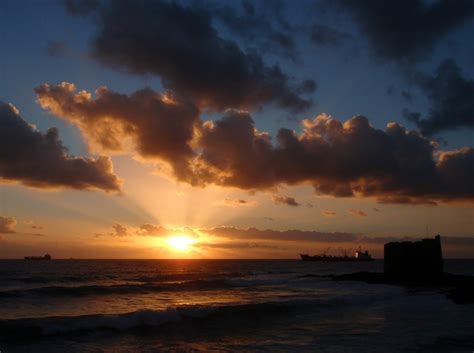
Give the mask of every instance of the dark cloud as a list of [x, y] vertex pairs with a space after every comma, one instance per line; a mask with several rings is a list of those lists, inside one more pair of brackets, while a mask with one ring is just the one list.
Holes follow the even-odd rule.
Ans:
[[151, 224], [145, 224], [140, 226], [138, 231], [137, 232], [138, 235], [155, 236], [163, 236], [168, 234], [168, 230], [164, 227]]
[[266, 229], [268, 230], [262, 230], [254, 228], [242, 229], [231, 227], [221, 227], [217, 228], [209, 229], [205, 231], [210, 235], [232, 239], [257, 239], [266, 240], [289, 241], [308, 241], [331, 242], [349, 242], [358, 239], [359, 235], [354, 233], [333, 232], [335, 233], [313, 231], [291, 230], [281, 231]]
[[202, 9], [212, 14], [213, 18], [224, 25], [230, 32], [244, 40], [246, 44], [253, 44], [258, 46], [260, 50], [282, 55], [294, 59], [296, 58], [296, 44], [294, 40], [295, 29], [285, 20], [283, 20], [285, 10], [280, 2], [276, 1], [260, 3], [260, 4], [248, 1], [242, 1], [240, 6], [236, 6], [222, 5], [222, 2], [218, 2], [209, 6], [208, 2]]
[[119, 223], [116, 223], [111, 226], [112, 230], [111, 232], [105, 233], [97, 233], [96, 232], [95, 237], [109, 236], [120, 237], [127, 237], [131, 235], [132, 235], [129, 228]]
[[457, 1], [445, 0], [430, 1], [418, 0], [396, 0], [390, 1], [368, 0], [337, 0], [338, 4], [351, 13], [363, 32], [368, 38], [375, 55], [381, 59], [391, 61], [418, 60], [428, 57], [439, 41], [452, 30], [474, 15], [474, 2], [470, 0], [461, 0]]
[[139, 155], [147, 159], [159, 158], [169, 163], [178, 178], [184, 178], [190, 174], [188, 161], [192, 159], [194, 153], [190, 145], [195, 129], [199, 122], [199, 110], [191, 103], [177, 100], [173, 97], [160, 94], [148, 88], [137, 91], [130, 95], [119, 94], [104, 87], [97, 88], [95, 100], [90, 93], [84, 91], [76, 92], [76, 87], [70, 83], [64, 82], [56, 86], [44, 84], [35, 89], [39, 104], [56, 116], [63, 118], [78, 126], [90, 144], [108, 152], [118, 152], [126, 150], [127, 146], [136, 150]]
[[342, 122], [326, 115], [301, 121], [301, 133], [287, 129], [279, 129], [275, 144], [268, 133], [258, 131], [250, 115], [243, 111], [228, 110], [220, 120], [203, 122], [199, 119], [197, 107], [163, 96], [149, 89], [138, 91], [130, 96], [122, 95], [100, 87], [95, 100], [85, 91], [74, 94], [75, 86], [64, 83], [58, 86], [43, 85], [37, 89], [40, 104], [55, 114], [79, 126], [89, 140], [110, 150], [123, 150], [122, 141], [131, 139], [133, 149], [140, 157], [164, 160], [172, 166], [176, 179], [195, 185], [215, 184], [249, 190], [271, 189], [283, 184], [291, 185], [305, 183], [313, 185], [316, 193], [341, 197], [373, 197], [382, 202], [422, 204], [456, 200], [473, 201], [474, 195], [473, 147], [452, 151], [443, 151], [429, 139], [396, 123], [389, 123], [385, 130], [375, 129], [364, 116], [357, 116]]
[[407, 91], [403, 90], [402, 90], [400, 94], [401, 94], [402, 98], [404, 98], [406, 101], [411, 102], [413, 99], [413, 95]]
[[328, 26], [318, 24], [314, 24], [309, 31], [311, 41], [316, 44], [322, 46], [338, 46], [343, 44], [352, 38], [350, 34], [335, 29]]
[[68, 52], [68, 47], [66, 43], [61, 41], [48, 41], [46, 48], [46, 50], [49, 56], [58, 58], [61, 57], [65, 56]]
[[247, 206], [256, 206], [257, 203], [255, 201], [240, 199], [231, 199], [227, 198], [225, 199], [214, 202], [215, 205], [222, 206], [236, 207]]
[[[232, 34], [244, 40], [246, 45], [252, 44], [258, 47], [261, 52], [272, 53], [284, 56], [296, 61], [300, 60], [295, 39], [307, 34], [315, 45], [330, 47], [340, 46], [352, 38], [350, 34], [326, 25], [316, 23], [312, 24], [300, 23], [294, 24], [289, 21], [287, 14], [289, 1], [270, 1], [252, 2], [242, 1], [241, 6], [235, 6], [235, 2], [230, 6], [218, 2], [212, 6], [206, 5], [205, 10], [212, 14], [213, 18], [224, 25]], [[306, 10], [319, 12], [323, 10], [312, 4], [305, 3]]]
[[[359, 239], [360, 243], [371, 244], [384, 244], [390, 242], [395, 242], [408, 241], [412, 242], [421, 240], [424, 236], [414, 237], [392, 236], [388, 236], [372, 237], [364, 236]], [[441, 239], [443, 246], [474, 246], [474, 237], [464, 236], [441, 236]]]
[[223, 242], [209, 243], [205, 243], [197, 244], [197, 247], [203, 248], [222, 249], [275, 249], [279, 248], [277, 246], [269, 244], [243, 242], [231, 241], [233, 242]]
[[317, 83], [313, 80], [309, 79], [302, 82], [295, 88], [295, 92], [299, 94], [310, 93], [312, 93], [316, 91], [317, 89]]
[[264, 188], [275, 185], [277, 181], [274, 169], [274, 152], [268, 133], [260, 133], [256, 130], [252, 119], [249, 114], [230, 110], [223, 118], [215, 122], [204, 122], [202, 129], [200, 142], [201, 152], [197, 159], [198, 173], [203, 183], [213, 183], [222, 185], [235, 186], [245, 189], [253, 189]]
[[[389, 242], [413, 241], [417, 241], [420, 240], [420, 237], [416, 237], [390, 236], [383, 236], [373, 237], [363, 236], [358, 240], [362, 243], [367, 244], [385, 244]], [[444, 236], [443, 239], [445, 238]]]
[[0, 233], [6, 234], [11, 233], [16, 233], [15, 229], [17, 222], [14, 217], [8, 217], [0, 216]]
[[87, 15], [92, 11], [96, 10], [99, 6], [100, 4], [100, 0], [63, 0], [63, 2], [67, 11], [71, 14], [79, 16], [80, 15]]
[[120, 224], [116, 223], [118, 224], [114, 224], [112, 227], [114, 231], [114, 235], [122, 237], [123, 236], [127, 236], [128, 234], [128, 229], [124, 226]]
[[388, 95], [392, 95], [394, 93], [395, 89], [393, 85], [389, 85], [386, 89], [386, 94]]
[[[463, 175], [473, 177], [473, 171], [468, 161], [474, 153], [472, 148], [449, 152], [436, 151], [440, 156], [435, 158], [435, 146], [427, 139], [415, 132], [409, 132], [398, 124], [390, 123], [385, 131], [374, 129], [365, 117], [357, 116], [343, 123], [323, 115], [311, 120], [303, 121], [303, 131], [300, 135], [288, 129], [279, 129], [276, 147], [272, 145], [269, 134], [257, 132], [250, 116], [244, 113], [230, 112], [221, 120], [204, 125], [201, 141], [202, 152], [197, 158], [202, 169], [200, 173], [201, 181], [249, 189], [269, 188], [281, 184], [312, 183], [318, 193], [336, 196], [358, 196], [375, 197], [386, 201], [404, 197], [414, 202], [420, 200], [429, 201], [433, 200], [474, 199], [473, 185]], [[456, 181], [454, 174], [461, 178]]]
[[361, 210], [355, 209], [349, 209], [348, 212], [353, 215], [357, 217], [367, 217], [367, 213]]
[[[122, 69], [135, 74], [155, 74], [161, 76], [163, 85], [177, 94], [192, 98], [199, 106], [217, 110], [223, 110], [230, 107], [244, 109], [257, 108], [266, 103], [273, 103], [296, 112], [304, 110], [311, 105], [311, 101], [294, 92], [288, 76], [277, 65], [269, 66], [264, 63], [261, 56], [255, 51], [244, 51], [233, 41], [222, 38], [212, 24], [212, 16], [210, 12], [199, 8], [163, 1], [146, 1], [116, 0], [87, 7], [97, 30], [91, 44], [92, 56], [105, 65], [113, 68]], [[73, 9], [72, 14], [85, 13]], [[279, 35], [280, 42], [286, 40]]]
[[51, 128], [44, 134], [40, 132], [21, 118], [17, 109], [11, 104], [0, 103], [0, 179], [7, 182], [16, 182], [38, 188], [100, 189], [106, 191], [119, 191], [121, 187], [121, 181], [114, 175], [111, 160], [107, 157], [91, 158], [70, 156], [59, 138], [57, 129]]
[[442, 62], [438, 67], [434, 75], [418, 74], [415, 78], [415, 82], [426, 95], [431, 105], [427, 116], [423, 119], [420, 113], [405, 111], [405, 116], [419, 127], [422, 133], [429, 136], [445, 130], [453, 130], [464, 127], [474, 128], [474, 80], [464, 78], [460, 69], [454, 60], [449, 59]]
[[[422, 236], [418, 237], [396, 236], [369, 236], [353, 233], [338, 233], [340, 232], [331, 233], [314, 231], [288, 230], [280, 231], [268, 229], [264, 230], [253, 228], [245, 229], [230, 227], [221, 227], [205, 230], [206, 233], [218, 237], [226, 238], [232, 241], [221, 244], [229, 244], [228, 248], [239, 247], [238, 244], [253, 244], [253, 241], [263, 240], [267, 241], [271, 240], [275, 241], [296, 242], [306, 241], [310, 242], [329, 243], [351, 243], [361, 245], [382, 245], [389, 242], [400, 241], [417, 241], [425, 237]], [[474, 246], [474, 236], [441, 236], [443, 246]], [[222, 243], [217, 242], [216, 248]], [[269, 245], [275, 245], [274, 242]]]
[[394, 196], [386, 195], [382, 197], [379, 197], [378, 202], [382, 204], [406, 204], [415, 205], [436, 206], [438, 202], [432, 201], [434, 200], [419, 198], [415, 198], [407, 196]]
[[297, 202], [295, 198], [287, 196], [274, 195], [272, 198], [273, 203], [276, 204], [281, 204], [290, 206], [297, 207], [301, 205], [299, 202]]

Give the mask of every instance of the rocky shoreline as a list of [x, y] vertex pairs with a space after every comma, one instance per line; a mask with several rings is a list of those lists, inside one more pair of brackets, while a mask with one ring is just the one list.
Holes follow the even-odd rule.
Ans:
[[405, 287], [431, 289], [441, 291], [446, 294], [447, 298], [458, 304], [474, 304], [474, 276], [457, 275], [453, 274], [445, 273], [435, 277], [416, 278], [404, 277], [404, 278], [389, 276], [381, 272], [358, 272], [354, 273], [337, 275], [328, 275], [327, 277], [337, 281], [360, 281], [375, 284], [384, 284], [404, 286]]

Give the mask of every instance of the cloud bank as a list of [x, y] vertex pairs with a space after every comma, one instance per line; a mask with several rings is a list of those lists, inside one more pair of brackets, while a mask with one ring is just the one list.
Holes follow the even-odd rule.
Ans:
[[261, 51], [279, 54], [290, 58], [295, 59], [297, 55], [296, 44], [294, 39], [295, 29], [285, 18], [286, 4], [280, 1], [262, 2], [249, 1], [245, 0], [240, 3], [235, 2], [230, 5], [223, 2], [209, 3], [200, 3], [196, 4], [200, 10], [208, 12], [214, 20], [224, 25], [226, 29], [236, 36], [244, 40], [246, 44], [258, 45]]
[[167, 228], [163, 226], [159, 225], [155, 225], [150, 223], [146, 223], [139, 226], [135, 227], [124, 225], [120, 223], [116, 223], [111, 226], [112, 230], [108, 232], [100, 233], [95, 233], [96, 238], [97, 237], [107, 236], [116, 237], [147, 236], [154, 237], [163, 237], [175, 234], [185, 234], [192, 237], [196, 237], [199, 235], [192, 229], [187, 227], [179, 228]]
[[[178, 234], [193, 237], [196, 241], [193, 247], [204, 250], [259, 250], [269, 249], [276, 250], [287, 250], [286, 256], [295, 257], [302, 247], [311, 247], [315, 253], [324, 251], [328, 251], [328, 246], [332, 249], [332, 253], [346, 251], [357, 246], [361, 246], [382, 257], [384, 243], [396, 241], [416, 241], [422, 237], [392, 236], [368, 236], [360, 233], [338, 232], [329, 232], [310, 230], [300, 230], [296, 229], [282, 230], [250, 228], [238, 228], [230, 226], [223, 226], [212, 228], [167, 228], [163, 226], [150, 224], [144, 224], [138, 227], [126, 226], [117, 223], [112, 226], [112, 231], [104, 234], [96, 234], [96, 236], [107, 236], [121, 238], [127, 237], [129, 241], [132, 237], [147, 236], [163, 238]], [[461, 254], [474, 245], [474, 236], [442, 236], [443, 252], [450, 254]], [[242, 252], [237, 254], [242, 257]]]
[[310, 27], [309, 31], [310, 39], [314, 44], [321, 46], [325, 46], [334, 47], [339, 46], [343, 44], [352, 38], [350, 34], [343, 32], [325, 25], [315, 24]]
[[304, 183], [311, 184], [318, 194], [340, 197], [373, 197], [384, 203], [431, 203], [457, 200], [472, 201], [474, 197], [473, 170], [474, 148], [467, 148], [451, 151], [442, 151], [429, 139], [396, 123], [389, 123], [384, 131], [371, 126], [366, 117], [357, 116], [343, 122], [326, 115], [301, 121], [301, 133], [287, 129], [279, 129], [275, 144], [268, 133], [258, 131], [251, 116], [246, 112], [230, 110], [218, 121], [201, 121], [196, 106], [160, 94], [149, 89], [138, 91], [128, 96], [102, 88], [97, 90], [95, 99], [87, 91], [75, 92], [74, 84], [64, 83], [55, 86], [44, 84], [36, 89], [40, 105], [54, 114], [78, 126], [88, 141], [106, 149], [126, 150], [121, 141], [132, 139], [132, 152], [145, 159], [160, 159], [170, 164], [177, 180], [200, 186], [212, 184], [250, 190], [270, 189], [283, 184], [293, 185]]
[[64, 82], [56, 86], [44, 84], [35, 89], [39, 104], [56, 116], [61, 117], [78, 126], [89, 144], [93, 148], [108, 152], [116, 152], [123, 151], [129, 148], [134, 149], [142, 157], [148, 159], [160, 159], [169, 163], [178, 178], [182, 179], [191, 174], [188, 163], [193, 158], [194, 153], [190, 145], [195, 129], [199, 124], [199, 111], [195, 105], [187, 101], [178, 100], [174, 97], [161, 94], [148, 88], [137, 91], [130, 95], [125, 95], [112, 91], [105, 87], [101, 87], [96, 90], [94, 99], [91, 94], [85, 91], [76, 92], [76, 86], [70, 83]]
[[287, 241], [306, 241], [329, 242], [349, 242], [354, 241], [360, 237], [360, 235], [354, 233], [334, 232], [333, 233], [327, 232], [312, 231], [292, 230], [281, 231], [268, 229], [264, 230], [253, 228], [244, 229], [231, 227], [219, 227], [205, 230], [206, 233], [214, 236], [240, 240], [245, 239], [264, 240]]
[[[422, 237], [386, 236], [367, 236], [362, 234], [339, 232], [329, 232], [294, 230], [287, 230], [277, 231], [279, 230], [250, 228], [246, 229], [231, 227], [218, 227], [201, 231], [214, 236], [225, 238], [238, 242], [244, 240], [248, 241], [255, 240], [267, 240], [291, 242], [300, 242], [331, 243], [344, 243], [371, 244], [382, 245], [388, 242], [399, 241], [416, 241]], [[474, 237], [470, 236], [442, 236], [443, 246], [449, 245], [454, 246], [474, 246]]]
[[430, 108], [427, 116], [424, 119], [419, 112], [413, 112], [405, 111], [405, 116], [416, 124], [420, 130], [425, 135], [430, 136], [445, 130], [454, 130], [463, 127], [474, 128], [474, 80], [465, 78], [456, 62], [452, 59], [447, 59], [439, 65], [434, 75], [417, 74], [414, 80], [416, 85], [426, 94], [430, 104]]
[[[213, 26], [211, 13], [200, 8], [164, 1], [141, 1], [117, 0], [85, 3], [69, 1], [67, 8], [72, 15], [90, 16], [96, 28], [96, 32], [90, 44], [92, 57], [104, 65], [139, 75], [151, 74], [160, 76], [164, 86], [175, 93], [193, 100], [198, 106], [220, 111], [231, 107], [245, 109], [258, 108], [267, 103], [272, 103], [295, 112], [305, 110], [311, 105], [311, 101], [300, 96], [305, 93], [313, 93], [315, 85], [297, 84], [291, 86], [289, 78], [278, 65], [268, 66], [256, 51], [244, 51], [233, 41], [223, 38]], [[221, 16], [227, 24], [235, 16], [227, 12], [228, 16]]]
[[66, 148], [59, 138], [57, 129], [52, 128], [43, 134], [29, 124], [19, 115], [19, 111], [12, 105], [0, 102], [0, 179], [6, 182], [15, 182], [34, 187], [46, 189], [51, 188], [96, 189], [112, 192], [120, 191], [122, 182], [114, 173], [110, 158], [102, 156], [96, 159], [85, 157], [76, 157], [69, 155]]
[[375, 0], [337, 0], [338, 5], [352, 14], [356, 22], [368, 39], [374, 54], [381, 60], [402, 62], [407, 61], [417, 61], [428, 57], [441, 39], [474, 15], [474, 2], [467, 0], [452, 1], [448, 0], [427, 1], [421, 0], [380, 1]]

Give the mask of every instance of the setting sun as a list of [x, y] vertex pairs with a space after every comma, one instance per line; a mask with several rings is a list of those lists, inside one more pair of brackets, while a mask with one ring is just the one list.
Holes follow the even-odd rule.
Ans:
[[170, 248], [177, 251], [187, 251], [189, 250], [191, 245], [195, 243], [197, 241], [186, 235], [175, 235], [175, 236], [168, 237], [167, 242]]

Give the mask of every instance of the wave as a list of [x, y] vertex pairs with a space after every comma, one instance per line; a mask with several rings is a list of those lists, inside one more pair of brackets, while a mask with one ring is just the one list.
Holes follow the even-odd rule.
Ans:
[[245, 287], [251, 287], [270, 286], [274, 286], [287, 285], [293, 278], [235, 278], [233, 279], [227, 279], [226, 282], [232, 286]]
[[51, 283], [86, 282], [97, 281], [107, 279], [114, 279], [113, 277], [106, 278], [96, 275], [98, 276], [38, 276], [8, 277], [4, 277], [0, 280], [5, 283], [12, 282], [18, 282], [28, 284], [44, 284]]
[[226, 273], [222, 274], [216, 273], [190, 272], [192, 273], [163, 273], [157, 274], [128, 277], [123, 278], [124, 281], [137, 282], [168, 282], [181, 281], [202, 280], [221, 279], [224, 277], [228, 278], [232, 277], [241, 276], [241, 274], [237, 273]]
[[166, 291], [200, 291], [226, 289], [239, 286], [222, 279], [218, 280], [195, 280], [178, 282], [155, 284], [151, 283], [133, 284], [97, 285], [69, 286], [50, 286], [22, 289], [13, 289], [0, 291], [0, 298], [14, 298], [28, 296], [34, 296], [71, 297], [93, 295], [128, 294], [142, 294]]
[[214, 320], [221, 326], [241, 320], [256, 320], [264, 317], [272, 323], [272, 315], [287, 315], [296, 310], [312, 311], [316, 309], [337, 308], [348, 305], [359, 304], [365, 304], [374, 299], [368, 298], [361, 300], [361, 297], [348, 296], [328, 299], [297, 299], [286, 301], [273, 301], [257, 303], [248, 303], [220, 306], [206, 305], [171, 307], [161, 311], [149, 310], [142, 310], [121, 314], [104, 314], [62, 317], [53, 317], [26, 319], [0, 320], [0, 339], [10, 340], [67, 334], [100, 330], [117, 331], [125, 331], [135, 329], [176, 325], [186, 322], [207, 321]]
[[111, 281], [113, 280], [118, 281], [144, 283], [169, 282], [176, 282], [196, 280], [227, 279], [240, 278], [265, 275], [273, 275], [290, 274], [294, 272], [290, 271], [285, 271], [235, 272], [213, 273], [199, 271], [194, 272], [180, 273], [169, 273], [147, 274], [131, 276], [122, 276], [118, 274], [101, 275], [95, 274], [89, 274], [78, 276], [73, 275], [61, 276], [25, 276], [11, 277], [10, 274], [4, 276], [0, 276], [0, 285], [7, 285], [12, 283], [37, 284], [46, 284], [62, 285], [91, 282]]
[[70, 284], [90, 282], [94, 282], [109, 281], [113, 280], [127, 282], [151, 283], [162, 282], [185, 281], [211, 279], [215, 279], [241, 277], [248, 274], [235, 272], [227, 273], [214, 273], [192, 272], [187, 273], [169, 273], [147, 274], [131, 276], [122, 276], [118, 274], [101, 275], [93, 274], [89, 274], [78, 276], [71, 275], [65, 276], [21, 276], [13, 277], [9, 275], [1, 276], [0, 274], [0, 284], [3, 285], [14, 283], [35, 284]]
[[249, 289], [264, 286], [272, 286], [288, 284], [291, 279], [279, 278], [241, 278], [192, 279], [194, 280], [163, 282], [128, 283], [122, 284], [107, 284], [109, 285], [94, 284], [75, 286], [65, 286], [57, 285], [18, 289], [12, 289], [0, 291], [0, 298], [13, 298], [29, 296], [71, 297], [78, 297], [91, 295], [130, 294], [142, 294], [166, 291], [200, 291], [239, 288], [247, 288]]

